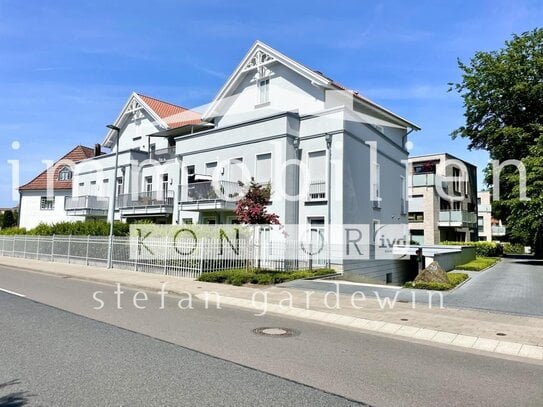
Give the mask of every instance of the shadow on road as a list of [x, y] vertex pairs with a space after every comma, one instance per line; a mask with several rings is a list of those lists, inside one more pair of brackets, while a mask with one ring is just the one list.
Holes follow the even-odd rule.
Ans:
[[543, 266], [543, 260], [529, 260], [525, 261], [517, 261], [513, 262], [516, 264], [531, 265], [539, 266]]
[[[29, 401], [29, 397], [32, 396], [26, 393], [28, 392], [15, 392], [0, 397], [0, 407], [18, 407], [26, 405]], [[0, 383], [0, 390], [6, 387], [20, 384], [20, 380], [14, 380], [4, 383]]]

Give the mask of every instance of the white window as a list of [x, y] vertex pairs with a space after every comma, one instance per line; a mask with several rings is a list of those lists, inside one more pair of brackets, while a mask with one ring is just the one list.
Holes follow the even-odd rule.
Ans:
[[256, 156], [255, 182], [265, 184], [271, 182], [271, 152], [266, 154], [261, 154]]
[[269, 102], [269, 78], [267, 78], [259, 80], [258, 85], [259, 97], [258, 102], [259, 104], [263, 104]]
[[380, 164], [375, 161], [372, 165], [372, 169], [371, 174], [372, 182], [371, 199], [373, 202], [373, 208], [381, 208], [381, 199], [380, 190], [381, 192], [380, 183]]
[[308, 155], [308, 165], [310, 180], [308, 200], [322, 200], [326, 198], [326, 151], [322, 150], [323, 151], [311, 152]]
[[152, 176], [149, 176], [145, 177], [145, 191], [149, 196], [152, 192], [153, 188], [153, 181]]
[[402, 215], [406, 214], [407, 210], [406, 197], [407, 196], [406, 192], [406, 180], [404, 176], [401, 176], [401, 213]]
[[168, 174], [163, 174], [162, 177], [162, 191], [164, 199], [167, 199], [168, 197], [169, 182], [169, 178]]
[[59, 181], [68, 181], [72, 179], [73, 174], [70, 168], [68, 167], [63, 167], [59, 173], [58, 178]]
[[205, 164], [205, 175], [210, 176], [214, 176], [217, 166], [217, 162], [210, 162]]
[[55, 202], [54, 198], [42, 197], [41, 196], [40, 205], [40, 210], [54, 210], [54, 206]]
[[243, 178], [243, 158], [236, 158], [230, 160], [229, 173], [229, 180], [233, 182], [237, 182], [242, 180]]
[[117, 196], [118, 196], [122, 195], [124, 191], [123, 184], [123, 177], [118, 177], [117, 180]]

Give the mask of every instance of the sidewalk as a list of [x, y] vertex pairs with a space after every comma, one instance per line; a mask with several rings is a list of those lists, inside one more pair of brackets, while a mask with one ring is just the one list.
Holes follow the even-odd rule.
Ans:
[[[227, 305], [251, 309], [255, 315], [266, 312], [359, 330], [367, 331], [464, 348], [468, 348], [543, 361], [543, 318], [528, 317], [472, 310], [434, 307], [429, 309], [427, 305], [401, 302], [392, 303], [383, 299], [348, 295], [331, 292], [307, 291], [283, 287], [238, 287], [226, 285], [200, 282], [190, 279], [153, 274], [101, 268], [72, 264], [47, 262], [6, 257], [0, 257], [0, 264], [41, 272], [112, 284], [119, 283], [123, 287], [159, 291], [166, 282], [166, 292], [184, 295], [190, 294], [200, 299], [207, 299], [211, 302], [219, 301], [221, 305]], [[501, 332], [506, 336], [497, 336]]]

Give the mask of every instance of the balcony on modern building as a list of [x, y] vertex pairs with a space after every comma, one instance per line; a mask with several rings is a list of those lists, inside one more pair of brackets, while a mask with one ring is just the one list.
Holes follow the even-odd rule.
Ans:
[[505, 226], [501, 226], [495, 225], [497, 226], [491, 226], [491, 233], [493, 237], [504, 236], [506, 235], [506, 228]]
[[174, 147], [169, 147], [167, 148], [155, 150], [150, 151], [149, 156], [150, 159], [155, 160], [159, 162], [163, 162], [174, 159], [176, 156], [176, 148]]
[[436, 174], [432, 173], [426, 173], [422, 174], [416, 174], [409, 176], [408, 181], [408, 186], [411, 187], [435, 186], [436, 177]]
[[68, 215], [75, 216], [107, 216], [109, 208], [109, 198], [105, 197], [91, 196], [80, 196], [78, 197], [67, 197], [65, 201], [65, 210]]
[[165, 215], [173, 213], [174, 199], [174, 191], [164, 191], [149, 191], [132, 194], [124, 194], [119, 196], [117, 207], [123, 217], [153, 215]]
[[439, 211], [439, 226], [448, 227], [463, 227], [472, 225], [477, 223], [477, 217], [476, 213], [464, 211], [456, 210], [450, 211]]
[[245, 194], [241, 185], [237, 182], [221, 180], [216, 182], [212, 181], [201, 181], [179, 186], [179, 199], [180, 209], [189, 211], [212, 210], [231, 210], [235, 209], [236, 203]]
[[491, 204], [487, 204], [481, 203], [483, 204], [478, 204], [478, 211], [480, 214], [483, 213], [491, 213], [492, 209], [492, 208]]

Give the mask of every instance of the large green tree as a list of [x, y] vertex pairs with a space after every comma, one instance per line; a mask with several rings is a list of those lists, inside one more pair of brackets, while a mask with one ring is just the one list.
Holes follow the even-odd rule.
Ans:
[[[506, 160], [521, 160], [527, 170], [527, 197], [531, 200], [527, 201], [519, 199], [519, 172], [512, 166], [504, 168], [499, 179], [500, 187], [500, 200], [494, 203], [494, 208], [500, 217], [506, 220], [512, 238], [516, 241], [534, 246], [538, 255], [543, 255], [543, 72], [543, 29], [538, 28], [520, 35], [513, 35], [511, 40], [507, 41], [502, 49], [489, 52], [477, 52], [468, 63], [457, 61], [462, 74], [462, 80], [457, 83], [451, 83], [451, 89], [459, 93], [463, 99], [465, 110], [465, 124], [452, 133], [452, 137], [463, 137], [470, 140], [469, 149], [487, 149], [492, 159], [502, 162]], [[486, 169], [486, 183], [495, 188], [491, 168]]]

